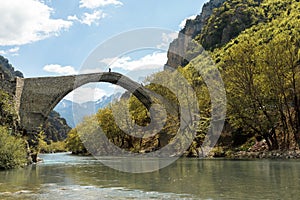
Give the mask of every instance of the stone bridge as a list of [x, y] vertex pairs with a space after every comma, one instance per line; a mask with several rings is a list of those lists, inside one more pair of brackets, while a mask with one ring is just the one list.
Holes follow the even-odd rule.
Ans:
[[104, 72], [102, 73], [84, 74], [80, 75], [64, 76], [56, 77], [24, 78], [17, 78], [16, 83], [16, 107], [20, 120], [21, 125], [26, 131], [33, 132], [38, 130], [39, 126], [43, 124], [51, 111], [68, 93], [81, 86], [93, 82], [105, 82], [115, 84], [122, 87], [135, 95], [149, 110], [153, 102], [149, 95], [149, 93], [141, 84], [137, 83], [125, 76], [121, 74], [113, 72]]

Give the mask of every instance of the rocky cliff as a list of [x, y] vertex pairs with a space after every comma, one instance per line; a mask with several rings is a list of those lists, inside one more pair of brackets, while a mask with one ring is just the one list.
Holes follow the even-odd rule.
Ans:
[[60, 116], [60, 114], [55, 111], [52, 111], [49, 116], [48, 119], [45, 124], [43, 129], [44, 129], [46, 136], [46, 140], [49, 142], [51, 140], [54, 142], [66, 140], [68, 132], [72, 129], [68, 126], [68, 125], [65, 119]]
[[222, 46], [229, 42], [232, 39], [238, 36], [244, 30], [265, 20], [265, 18], [262, 13], [258, 11], [262, 0], [242, 0], [244, 1], [237, 0], [233, 0], [224, 2], [221, 6], [215, 9], [212, 14], [207, 21], [200, 34], [194, 38], [207, 50], [212, 50]]
[[209, 18], [212, 14], [214, 9], [219, 7], [226, 1], [224, 0], [211, 0], [203, 6], [201, 14], [197, 16], [194, 20], [188, 19], [186, 22], [185, 26], [180, 32], [177, 39], [174, 40], [170, 45], [168, 52], [168, 60], [165, 66], [165, 69], [175, 68], [175, 69], [179, 66], [183, 66], [187, 65], [189, 60], [196, 56], [194, 55], [188, 55], [187, 51], [188, 51], [190, 39], [194, 39], [196, 36], [200, 34], [204, 26], [206, 25]]
[[7, 92], [11, 95], [14, 95], [15, 91], [15, 86], [16, 82], [15, 81], [15, 77], [23, 77], [23, 74], [19, 71], [15, 71], [14, 67], [9, 63], [8, 59], [7, 59], [0, 55], [0, 89], [1, 89]]
[[[180, 66], [185, 67], [189, 62], [189, 61], [198, 56], [202, 49], [198, 49], [200, 44], [204, 49], [209, 51], [222, 46], [229, 42], [232, 39], [238, 36], [241, 32], [250, 27], [266, 20], [266, 18], [258, 9], [262, 1], [263, 0], [233, 0], [229, 1], [223, 0], [211, 0], [204, 5], [201, 14], [192, 20], [187, 20], [184, 28], [179, 33], [178, 38], [171, 43], [168, 52], [168, 60], [165, 66], [165, 69], [176, 69]], [[198, 43], [198, 48], [194, 48], [191, 41]]]

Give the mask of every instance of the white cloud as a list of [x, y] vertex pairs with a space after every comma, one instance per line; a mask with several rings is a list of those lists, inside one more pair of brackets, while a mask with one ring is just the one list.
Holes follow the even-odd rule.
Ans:
[[16, 48], [12, 48], [7, 51], [10, 53], [17, 53], [18, 52], [20, 48], [18, 47], [14, 47]]
[[162, 43], [158, 45], [157, 44], [157, 48], [162, 49], [167, 49], [172, 41], [178, 37], [178, 33], [176, 32], [172, 33], [163, 33], [162, 36]]
[[86, 68], [82, 69], [78, 72], [81, 74], [97, 73], [104, 72], [103, 68]]
[[51, 65], [47, 65], [43, 67], [43, 70], [48, 72], [55, 73], [61, 75], [68, 75], [77, 74], [77, 71], [73, 68], [75, 67], [69, 66], [63, 66], [56, 64], [49, 64]]
[[15, 56], [20, 55], [18, 53], [20, 48], [18, 47], [13, 47], [15, 48], [11, 48], [7, 50], [0, 50], [0, 54], [5, 55], [9, 54], [10, 55]]
[[1, 25], [0, 28], [0, 45], [4, 46], [13, 45], [22, 45], [30, 43], [44, 39], [53, 36], [57, 36], [62, 31], [72, 26], [72, 22], [61, 19], [51, 19], [51, 13], [54, 10], [41, 2], [36, 0], [11, 0], [9, 1], [1, 1], [0, 12]]
[[124, 4], [120, 1], [116, 0], [80, 0], [80, 8], [84, 8], [93, 9], [102, 7], [110, 5], [118, 6], [122, 6]]
[[197, 16], [198, 15], [193, 15], [191, 16], [186, 18], [180, 23], [179, 28], [182, 29], [184, 28], [187, 20], [192, 19], [192, 20], [196, 18]]
[[104, 96], [107, 95], [106, 91], [100, 88], [86, 87], [80, 87], [70, 93], [66, 96], [63, 98], [77, 103], [82, 103], [90, 101], [95, 101], [100, 99]]
[[158, 69], [162, 68], [167, 61], [167, 53], [165, 52], [161, 53], [155, 52], [153, 54], [147, 55], [137, 60], [133, 60], [130, 56], [126, 56], [119, 58], [107, 58], [100, 61], [101, 62], [105, 64], [110, 65], [110, 68], [117, 69], [117, 68], [130, 71], [144, 70], [149, 69]]
[[71, 21], [80, 21], [78, 17], [75, 15], [71, 16], [67, 16], [69, 17], [67, 19]]
[[98, 21], [106, 16], [106, 14], [101, 11], [95, 11], [91, 14], [87, 13], [84, 13], [84, 15], [81, 21], [80, 22], [84, 24], [86, 24], [90, 26], [91, 26], [92, 22], [93, 23], [99, 24], [96, 22]]
[[68, 20], [73, 21], [77, 21], [81, 23], [81, 24], [85, 24], [89, 26], [91, 26], [94, 22], [94, 24], [98, 25], [99, 20], [104, 18], [105, 16], [106, 18], [106, 14], [102, 11], [98, 10], [99, 11], [95, 11], [92, 13], [84, 13], [83, 16], [79, 19], [76, 15], [72, 16], [68, 16]]
[[102, 63], [106, 64], [107, 65], [111, 65], [111, 64], [119, 59], [118, 57], [113, 57], [115, 58], [105, 58], [99, 61]]

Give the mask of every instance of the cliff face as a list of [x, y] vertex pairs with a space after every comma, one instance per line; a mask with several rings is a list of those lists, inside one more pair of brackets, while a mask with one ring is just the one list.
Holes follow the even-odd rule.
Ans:
[[207, 50], [212, 50], [222, 46], [229, 42], [232, 39], [236, 37], [244, 30], [265, 20], [265, 19], [262, 13], [258, 11], [261, 1], [262, 0], [237, 0], [233, 1], [227, 1], [222, 5], [218, 8], [216, 8], [203, 28], [200, 34], [195, 39]]
[[15, 91], [16, 81], [15, 83], [15, 78], [18, 77], [22, 77], [23, 79], [23, 74], [19, 71], [15, 71], [14, 67], [12, 67], [12, 66], [7, 59], [0, 55], [0, 89], [1, 89], [7, 92], [11, 95], [14, 95]]
[[49, 116], [48, 119], [45, 124], [43, 129], [44, 129], [46, 137], [46, 140], [49, 141], [51, 140], [55, 142], [60, 141], [66, 140], [68, 132], [72, 129], [68, 126], [68, 125], [65, 119], [60, 116], [60, 114], [54, 111], [52, 111]]
[[233, 0], [229, 1], [223, 0], [211, 0], [203, 6], [202, 12], [193, 20], [187, 20], [184, 28], [179, 33], [178, 38], [171, 43], [168, 52], [168, 60], [165, 66], [165, 69], [175, 69], [180, 66], [185, 67], [190, 61], [201, 53], [201, 49], [195, 49], [190, 41], [196, 42], [199, 47], [199, 43], [205, 50], [213, 50], [224, 45], [232, 39], [238, 36], [241, 32], [250, 27], [266, 20], [266, 18], [258, 9], [262, 1], [263, 0]]
[[185, 26], [180, 32], [177, 39], [174, 40], [170, 45], [168, 52], [168, 60], [165, 66], [165, 69], [175, 68], [175, 69], [179, 66], [184, 66], [188, 64], [188, 60], [192, 59], [195, 55], [188, 55], [188, 51], [190, 40], [195, 38], [196, 36], [200, 34], [203, 28], [212, 14], [214, 9], [219, 7], [226, 1], [224, 0], [211, 0], [203, 6], [201, 14], [197, 16], [194, 20], [187, 20]]
[[22, 73], [23, 72], [17, 71], [15, 71], [14, 67], [9, 63], [8, 59], [7, 59], [0, 55], [0, 70], [1, 78], [3, 78], [7, 80], [10, 80], [16, 77], [16, 76], [19, 77], [23, 78], [24, 77]]

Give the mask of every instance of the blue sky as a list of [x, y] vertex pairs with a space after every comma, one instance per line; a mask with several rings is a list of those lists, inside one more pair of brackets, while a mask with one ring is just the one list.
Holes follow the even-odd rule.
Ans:
[[[160, 1], [154, 0], [9, 0], [0, 0], [0, 18], [1, 22], [0, 31], [0, 54], [9, 59], [10, 63], [17, 69], [23, 72], [25, 77], [52, 76], [75, 74], [81, 71], [82, 65], [92, 52], [100, 45], [120, 34], [137, 29], [152, 27], [174, 31], [179, 31], [181, 22], [186, 18], [199, 14], [203, 5], [208, 0], [164, 0]], [[161, 63], [161, 67], [156, 67], [152, 71], [161, 69], [166, 59], [166, 52], [148, 51], [144, 51], [133, 55], [132, 53], [124, 56], [118, 60], [103, 59], [109, 65], [116, 68], [121, 65], [126, 67], [120, 68], [120, 72], [125, 73], [132, 73], [138, 68], [140, 63], [152, 61], [158, 65]], [[99, 89], [98, 97], [109, 94], [105, 90]], [[172, 34], [173, 38], [177, 35]], [[151, 69], [147, 70], [151, 73]]]

